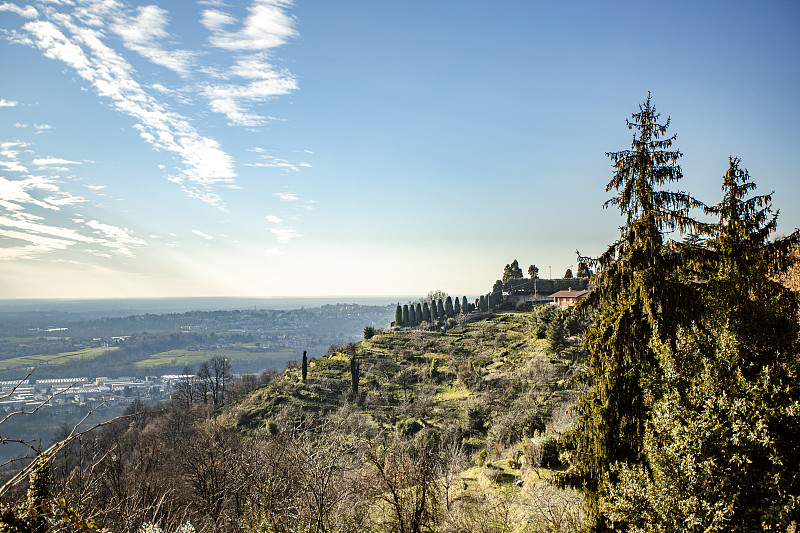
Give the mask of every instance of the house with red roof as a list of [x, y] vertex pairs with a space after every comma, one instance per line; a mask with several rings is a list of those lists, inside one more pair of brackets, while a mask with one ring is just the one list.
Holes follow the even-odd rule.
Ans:
[[562, 309], [575, 305], [590, 292], [587, 290], [572, 290], [571, 287], [566, 290], [561, 290], [549, 296], [553, 299], [553, 305], [557, 305]]

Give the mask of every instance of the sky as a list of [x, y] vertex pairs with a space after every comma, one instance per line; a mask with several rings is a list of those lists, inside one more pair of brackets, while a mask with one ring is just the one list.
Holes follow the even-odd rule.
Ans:
[[542, 277], [560, 277], [576, 264], [576, 254], [598, 256], [618, 235], [621, 213], [603, 207], [613, 170], [606, 153], [629, 148], [632, 134], [625, 122], [648, 94], [676, 137], [685, 179], [676, 186], [709, 204], [718, 203], [729, 156], [739, 157], [762, 193], [774, 191], [773, 207], [780, 210], [779, 234], [788, 234], [800, 225], [798, 158], [800, 137], [800, 3], [795, 1], [557, 2], [511, 0], [500, 2], [219, 0], [168, 2], [113, 0], [0, 0], [0, 298], [89, 298], [239, 296], [423, 295], [434, 289], [471, 296], [487, 292], [514, 258], [524, 270], [536, 263]]

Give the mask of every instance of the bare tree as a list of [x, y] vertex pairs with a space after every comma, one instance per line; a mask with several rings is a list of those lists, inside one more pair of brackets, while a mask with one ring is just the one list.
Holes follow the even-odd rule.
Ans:
[[404, 440], [395, 435], [385, 435], [366, 449], [365, 458], [371, 468], [372, 486], [376, 488], [378, 499], [385, 503], [381, 526], [388, 530], [403, 533], [418, 533], [432, 530], [435, 526], [441, 498], [441, 488], [437, 473], [441, 459], [440, 451], [436, 437], [422, 430], [413, 440]]
[[232, 379], [231, 364], [229, 359], [219, 356], [214, 356], [213, 358], [202, 363], [197, 375], [201, 385], [201, 392], [205, 402], [207, 403], [207, 396], [210, 392], [215, 409], [223, 405], [226, 391], [229, 386]]

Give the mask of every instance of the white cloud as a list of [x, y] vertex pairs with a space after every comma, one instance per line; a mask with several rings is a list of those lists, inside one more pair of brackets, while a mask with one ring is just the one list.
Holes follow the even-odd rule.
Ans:
[[194, 52], [183, 50], [165, 50], [159, 44], [159, 40], [170, 36], [166, 30], [168, 22], [167, 11], [155, 5], [140, 6], [136, 15], [130, 16], [123, 13], [117, 13], [114, 18], [115, 22], [111, 26], [112, 31], [121, 37], [125, 46], [134, 51], [158, 65], [163, 66], [182, 75], [188, 75], [197, 56]]
[[[7, 260], [19, 259], [26, 260], [70, 248], [85, 253], [109, 256], [108, 249], [119, 255], [132, 256], [134, 248], [147, 243], [133, 235], [133, 231], [95, 220], [86, 221], [83, 215], [70, 211], [72, 207], [87, 202], [84, 198], [62, 189], [62, 179], [53, 174], [59, 169], [58, 165], [79, 163], [68, 159], [51, 157], [37, 157], [28, 144], [16, 141], [0, 142], [0, 154], [9, 160], [1, 162], [3, 167], [16, 169], [21, 174], [13, 178], [0, 175], [0, 235], [6, 239], [0, 252], [0, 259]], [[26, 169], [27, 163], [39, 167], [38, 174], [29, 174]], [[31, 161], [18, 159], [21, 154]], [[21, 152], [18, 148], [27, 148]]]
[[[6, 4], [2, 9], [32, 15], [33, 20], [25, 21], [20, 30], [6, 33], [8, 39], [39, 49], [44, 56], [60, 61], [73, 70], [99, 96], [109, 101], [116, 110], [130, 117], [144, 142], [178, 156], [178, 168], [168, 174], [166, 179], [179, 185], [188, 196], [224, 208], [224, 202], [217, 188], [237, 188], [234, 160], [215, 139], [201, 135], [186, 116], [176, 112], [166, 104], [165, 97], [188, 106], [196, 105], [198, 95], [212, 112], [223, 114], [232, 125], [254, 127], [276, 119], [258, 112], [254, 107], [274, 97], [298, 90], [297, 80], [289, 71], [276, 67], [269, 55], [297, 34], [295, 18], [288, 12], [293, 2], [282, 0], [253, 0], [246, 5], [246, 15], [240, 18], [228, 12], [223, 2], [205, 2], [200, 23], [209, 31], [208, 44], [223, 51], [212, 54], [206, 50], [187, 50], [175, 45], [179, 37], [170, 32], [170, 13], [158, 5], [133, 6], [118, 0], [85, 0], [80, 2], [59, 2], [60, 7], [47, 6], [38, 11]], [[153, 64], [176, 72], [188, 81], [185, 87], [143, 82], [144, 71], [131, 65], [126, 59], [122, 46], [144, 57]], [[35, 125], [38, 131], [44, 131], [48, 125]]]
[[71, 165], [80, 165], [82, 162], [68, 160], [66, 159], [48, 157], [50, 158], [39, 158], [33, 159], [32, 163], [35, 165], [42, 166]]
[[0, 4], [0, 12], [4, 11], [11, 12], [15, 13], [22, 17], [30, 19], [38, 17], [38, 12], [33, 6], [29, 6], [21, 7], [14, 4], [8, 3]]
[[105, 188], [105, 185], [86, 185], [85, 187], [90, 189], [93, 190], [101, 190]]
[[293, 238], [303, 237], [296, 230], [290, 227], [284, 226], [278, 226], [280, 227], [270, 228], [270, 232], [276, 236], [279, 243], [286, 243], [290, 242]]
[[291, 7], [291, 2], [279, 0], [255, 0], [248, 9], [248, 17], [233, 31], [229, 31], [228, 27], [236, 25], [239, 21], [230, 14], [214, 9], [205, 10], [202, 15], [201, 22], [211, 33], [209, 43], [214, 46], [228, 50], [242, 51], [265, 50], [277, 47], [286, 43], [289, 38], [294, 37], [297, 33], [295, 29], [295, 19], [286, 13], [285, 8]]
[[0, 98], [0, 107], [14, 107], [18, 105], [18, 101], [11, 101]]
[[212, 240], [214, 238], [213, 237], [199, 230], [194, 229], [196, 230], [192, 230], [192, 233], [204, 239], [208, 240]]
[[268, 215], [264, 217], [268, 222], [276, 224], [280, 224], [284, 221], [282, 219], [276, 216], [272, 215]]
[[298, 196], [294, 193], [273, 193], [273, 195], [278, 197], [281, 201], [295, 201], [299, 200]]
[[47, 124], [34, 124], [34, 129], [37, 130], [37, 133], [40, 133], [44, 131], [52, 129], [52, 126]]
[[[57, 19], [72, 36], [68, 37], [52, 21], [35, 21], [26, 23], [23, 27], [31, 36], [35, 45], [48, 57], [60, 60], [72, 68], [84, 79], [90, 82], [100, 96], [109, 98], [117, 109], [133, 118], [142, 138], [157, 148], [178, 154], [184, 165], [170, 180], [179, 184], [188, 195], [214, 205], [222, 206], [222, 198], [211, 190], [214, 186], [234, 183], [233, 159], [224, 152], [216, 140], [200, 136], [186, 118], [169, 110], [161, 103], [145, 92], [144, 88], [133, 78], [134, 70], [120, 55], [103, 43], [101, 31], [85, 27], [81, 27], [62, 17]], [[92, 16], [100, 16], [102, 12], [97, 11]]]
[[0, 166], [4, 167], [10, 171], [23, 172], [27, 172], [27, 169], [19, 163], [15, 161], [0, 161]]
[[268, 155], [261, 155], [262, 162], [244, 164], [247, 166], [256, 167], [279, 168], [288, 171], [299, 171], [299, 167], [284, 159]]
[[121, 255], [132, 256], [132, 247], [146, 244], [144, 240], [138, 238], [133, 235], [131, 230], [119, 228], [111, 225], [102, 223], [95, 220], [89, 220], [85, 225], [95, 230], [96, 234], [100, 235], [102, 245], [113, 249]]

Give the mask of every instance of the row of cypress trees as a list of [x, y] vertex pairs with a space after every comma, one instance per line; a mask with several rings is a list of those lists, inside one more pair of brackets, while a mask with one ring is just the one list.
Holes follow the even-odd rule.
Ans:
[[[433, 325], [439, 321], [479, 311], [485, 312], [495, 308], [502, 302], [502, 282], [498, 280], [492, 292], [481, 296], [472, 303], [468, 301], [466, 296], [452, 298], [448, 296], [444, 299], [439, 299], [421, 302], [409, 304], [397, 305], [395, 315], [395, 325], [399, 327], [413, 327], [425, 322]], [[497, 290], [497, 283], [500, 283], [500, 291]]]

